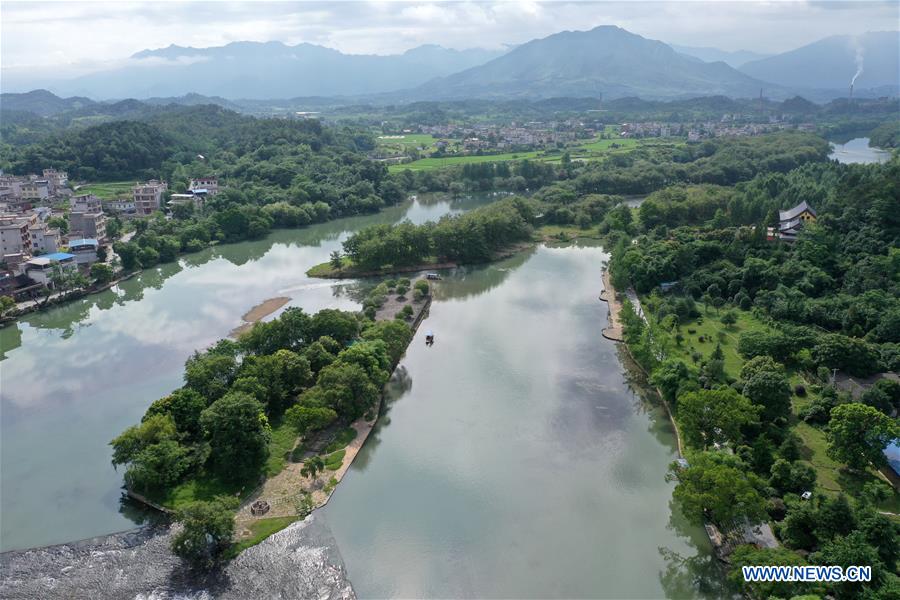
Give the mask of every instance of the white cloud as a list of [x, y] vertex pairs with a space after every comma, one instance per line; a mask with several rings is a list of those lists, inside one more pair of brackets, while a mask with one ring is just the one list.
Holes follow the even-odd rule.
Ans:
[[900, 8], [897, 2], [717, 1], [623, 1], [609, 2], [535, 1], [434, 2], [418, 1], [338, 2], [2, 2], [0, 64], [5, 74], [64, 70], [73, 76], [119, 63], [139, 50], [176, 45], [202, 47], [222, 45], [235, 41], [281, 41], [291, 44], [310, 42], [352, 53], [394, 54], [426, 42], [455, 48], [490, 47], [518, 44], [563, 30], [586, 29], [599, 25], [618, 25], [640, 35], [677, 44], [775, 52], [788, 50], [831, 34], [853, 34], [897, 26]]

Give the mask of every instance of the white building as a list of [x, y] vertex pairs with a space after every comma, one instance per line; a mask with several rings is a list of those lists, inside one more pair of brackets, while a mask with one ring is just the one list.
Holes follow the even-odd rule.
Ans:
[[80, 265], [85, 264], [91, 264], [98, 261], [97, 252], [100, 246], [97, 239], [82, 239], [70, 240], [68, 244], [69, 252], [75, 256], [76, 263]]
[[206, 195], [212, 196], [217, 194], [219, 189], [217, 177], [202, 177], [204, 178], [190, 179], [189, 191], [193, 193], [202, 193], [205, 191]]
[[30, 219], [21, 217], [17, 215], [0, 215], [0, 254], [2, 254], [2, 258], [12, 255], [17, 255], [30, 256], [32, 253], [32, 243], [31, 239], [30, 228], [33, 224]]
[[55, 253], [33, 258], [23, 263], [21, 267], [22, 273], [36, 282], [53, 288], [52, 277], [56, 269], [67, 270], [77, 270], [77, 263], [73, 254], [57, 252]]

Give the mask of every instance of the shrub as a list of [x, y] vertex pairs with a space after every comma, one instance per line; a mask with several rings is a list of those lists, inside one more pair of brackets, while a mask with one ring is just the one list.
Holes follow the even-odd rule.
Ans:
[[413, 291], [413, 297], [414, 301], [419, 302], [423, 300], [424, 296], [424, 294], [421, 289], [417, 288], [416, 287]]
[[421, 291], [423, 295], [429, 294], [430, 286], [426, 280], [421, 279], [416, 281], [414, 288]]

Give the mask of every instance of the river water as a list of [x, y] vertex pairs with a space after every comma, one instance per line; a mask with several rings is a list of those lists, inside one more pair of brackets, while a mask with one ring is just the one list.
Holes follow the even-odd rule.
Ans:
[[308, 278], [304, 272], [311, 266], [325, 261], [351, 232], [369, 224], [409, 220], [420, 223], [487, 203], [494, 198], [483, 196], [448, 201], [412, 202], [374, 215], [340, 220], [303, 229], [277, 231], [263, 240], [226, 245], [187, 256], [180, 262], [151, 269], [111, 290], [41, 313], [33, 314], [0, 331], [0, 551], [82, 539], [126, 529], [152, 515], [120, 501], [122, 477], [111, 467], [109, 441], [129, 425], [137, 423], [151, 402], [181, 385], [184, 361], [192, 352], [228, 335], [241, 321], [241, 315], [269, 297], [291, 296], [290, 306], [299, 306], [311, 313], [323, 308], [358, 309], [352, 286]]
[[[594, 245], [561, 247], [542, 246], [496, 264], [450, 270], [436, 287], [431, 311], [391, 383], [384, 415], [326, 508], [315, 514], [334, 541], [359, 597], [722, 597], [721, 575], [701, 529], [686, 525], [670, 504], [672, 485], [663, 478], [674, 454], [674, 438], [662, 411], [631, 387], [617, 346], [600, 336], [608, 308], [598, 300], [604, 251]], [[417, 202], [372, 216], [277, 233], [262, 241], [223, 246], [147, 272], [111, 291], [35, 316], [2, 331], [2, 539], [4, 550], [60, 542], [126, 529], [142, 516], [120, 504], [121, 475], [110, 468], [108, 440], [139, 418], [151, 401], [180, 385], [184, 360], [192, 351], [228, 334], [247, 309], [272, 296], [291, 296], [291, 304], [312, 312], [324, 307], [354, 308], [361, 294], [356, 284], [308, 280], [303, 271], [326, 258], [352, 230], [367, 224], [411, 218], [415, 223], [482, 204], [485, 197], [451, 202]], [[425, 331], [435, 332], [435, 346], [424, 346]]]
[[866, 164], [887, 162], [890, 159], [891, 153], [880, 148], [869, 146], [870, 138], [854, 138], [843, 144], [832, 143], [832, 152], [828, 157], [842, 163], [846, 164], [857, 163]]

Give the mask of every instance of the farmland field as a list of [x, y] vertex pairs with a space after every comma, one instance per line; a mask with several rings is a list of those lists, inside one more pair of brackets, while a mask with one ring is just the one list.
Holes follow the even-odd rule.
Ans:
[[80, 194], [93, 194], [104, 200], [110, 200], [125, 197], [130, 197], [132, 188], [136, 182], [130, 181], [121, 181], [119, 182], [93, 183], [79, 186], [76, 191]]

